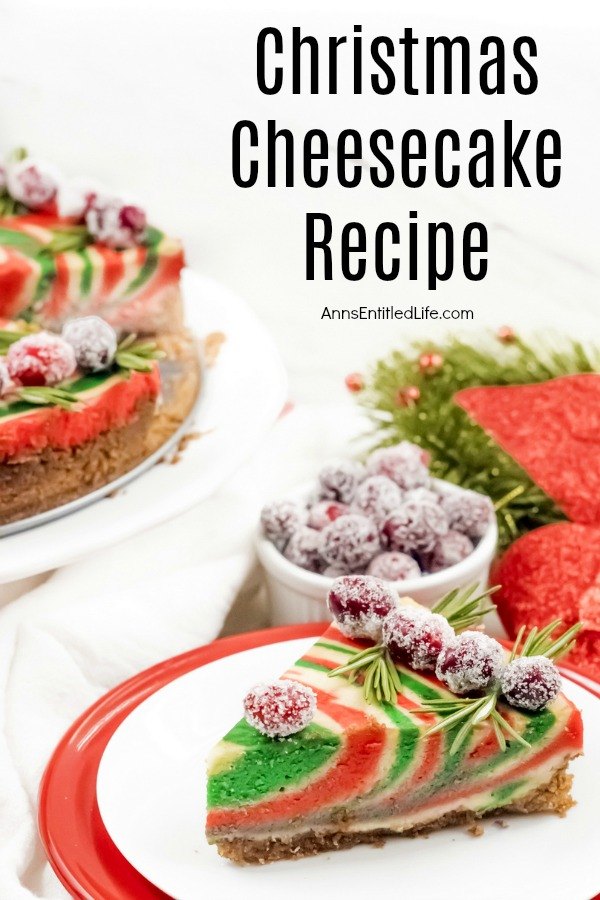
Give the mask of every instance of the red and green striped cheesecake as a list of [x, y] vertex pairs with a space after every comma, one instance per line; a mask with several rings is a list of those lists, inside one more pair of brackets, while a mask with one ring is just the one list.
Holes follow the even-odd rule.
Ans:
[[33, 321], [54, 331], [70, 318], [94, 314], [102, 317], [118, 330], [143, 334], [174, 331], [181, 327], [180, 275], [185, 260], [180, 242], [151, 227], [146, 228], [140, 242], [123, 248], [110, 246], [94, 239], [80, 220], [46, 213], [29, 212], [0, 219], [0, 317]]
[[400, 680], [390, 702], [369, 703], [361, 680], [350, 681], [347, 673], [331, 676], [332, 671], [347, 663], [357, 652], [372, 647], [374, 643], [347, 637], [335, 623], [281, 678], [310, 690], [317, 699], [312, 720], [298, 732], [277, 739], [267, 735], [242, 718], [213, 749], [208, 765], [206, 836], [222, 855], [242, 864], [303, 856], [364, 842], [379, 842], [386, 836], [468, 822], [492, 812], [566, 811], [571, 804], [567, 762], [582, 752], [582, 723], [580, 713], [562, 692], [538, 712], [517, 709], [499, 699], [496, 710], [527, 745], [509, 737], [503, 748], [499, 744], [491, 717], [475, 726], [457, 751], [455, 744], [458, 725], [432, 732], [444, 713], [423, 710], [458, 698], [430, 672], [418, 671], [408, 665], [394, 664]]

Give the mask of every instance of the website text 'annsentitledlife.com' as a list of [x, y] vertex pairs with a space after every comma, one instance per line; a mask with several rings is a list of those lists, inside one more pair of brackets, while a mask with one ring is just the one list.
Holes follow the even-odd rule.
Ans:
[[374, 307], [362, 306], [351, 308], [336, 308], [325, 306], [321, 314], [320, 319], [341, 320], [390, 320], [394, 319], [417, 320], [443, 320], [462, 321], [474, 319], [474, 311], [470, 309], [440, 309], [427, 306], [418, 306], [413, 305], [403, 308], [392, 306], [384, 306]]

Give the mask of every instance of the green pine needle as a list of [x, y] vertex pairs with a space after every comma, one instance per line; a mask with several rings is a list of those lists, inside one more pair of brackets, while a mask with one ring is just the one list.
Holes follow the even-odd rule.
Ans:
[[447, 594], [432, 607], [432, 612], [443, 615], [457, 633], [479, 625], [485, 616], [496, 609], [494, 603], [482, 607], [482, 601], [488, 598], [499, 589], [498, 585], [479, 592], [479, 585], [476, 583], [466, 588], [456, 588]]
[[61, 388], [40, 386], [38, 387], [26, 387], [18, 389], [18, 395], [21, 400], [33, 405], [54, 406], [58, 406], [67, 410], [72, 410], [74, 406], [81, 403], [80, 397], [68, 390]]
[[415, 713], [433, 713], [444, 718], [426, 732], [425, 736], [447, 731], [460, 725], [450, 747], [450, 755], [456, 754], [470, 737], [477, 726], [490, 719], [499, 749], [503, 752], [507, 749], [507, 740], [514, 740], [524, 746], [529, 747], [528, 743], [497, 710], [498, 695], [495, 690], [481, 697], [473, 698], [460, 698], [437, 701], [424, 701], [424, 705], [414, 710]]
[[517, 657], [544, 656], [554, 661], [570, 652], [576, 644], [576, 636], [582, 628], [582, 623], [578, 622], [558, 636], [553, 636], [553, 632], [563, 624], [561, 619], [556, 619], [540, 630], [536, 627], [532, 628], [521, 646], [526, 630], [526, 626], [521, 627], [514, 642], [509, 661], [513, 661]]
[[115, 362], [120, 368], [131, 371], [146, 372], [151, 372], [153, 369], [153, 361], [163, 359], [166, 355], [163, 351], [158, 349], [155, 341], [136, 341], [136, 334], [130, 334], [121, 341], [118, 347], [115, 357]]
[[[582, 343], [564, 338], [536, 340], [530, 344], [519, 338], [511, 344], [503, 344], [486, 333], [468, 342], [454, 336], [438, 344], [414, 341], [406, 351], [397, 350], [386, 359], [379, 361], [358, 399], [369, 412], [374, 424], [374, 447], [393, 445], [404, 439], [415, 443], [431, 453], [431, 471], [433, 476], [489, 495], [495, 506], [498, 523], [500, 548], [504, 549], [517, 537], [539, 526], [565, 520], [564, 514], [557, 505], [494, 440], [453, 401], [458, 390], [473, 386], [531, 384], [568, 374], [596, 372], [600, 367], [600, 353], [597, 347], [586, 348]], [[420, 371], [418, 360], [421, 353], [434, 351], [443, 355], [443, 366], [432, 375]], [[412, 384], [420, 390], [420, 400], [411, 406], [397, 405], [398, 390]]]
[[380, 643], [366, 650], [357, 652], [348, 663], [340, 666], [328, 673], [328, 677], [342, 676], [347, 675], [350, 682], [354, 683], [360, 673], [363, 677], [363, 693], [366, 700], [369, 704], [382, 703], [395, 703], [397, 694], [402, 690], [400, 676], [386, 648]]

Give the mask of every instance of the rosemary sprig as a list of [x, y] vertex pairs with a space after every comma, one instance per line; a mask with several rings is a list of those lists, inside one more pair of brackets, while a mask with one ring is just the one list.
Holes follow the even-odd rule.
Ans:
[[153, 368], [152, 361], [164, 358], [166, 354], [161, 350], [157, 348], [156, 342], [152, 341], [136, 341], [136, 334], [130, 334], [120, 342], [115, 357], [115, 362], [119, 367], [127, 370], [143, 372], [151, 372]]
[[443, 718], [424, 734], [426, 736], [461, 725], [450, 747], [450, 754], [453, 755], [458, 752], [475, 728], [490, 718], [496, 740], [502, 752], [507, 748], [507, 740], [515, 740], [523, 746], [530, 747], [529, 743], [519, 734], [497, 709], [498, 691], [493, 691], [481, 697], [473, 698], [456, 698], [424, 701], [424, 705], [414, 710], [415, 713], [433, 713]]
[[396, 696], [402, 689], [400, 676], [387, 649], [381, 644], [377, 644], [372, 647], [354, 654], [348, 663], [340, 666], [328, 673], [328, 677], [347, 675], [350, 683], [354, 683], [361, 672], [364, 676], [363, 685], [363, 693], [368, 703], [390, 703], [395, 702]]
[[534, 626], [525, 639], [523, 645], [519, 647], [526, 631], [526, 626], [521, 627], [514, 642], [509, 661], [513, 661], [516, 657], [535, 656], [544, 656], [554, 661], [570, 652], [576, 644], [576, 636], [582, 628], [582, 623], [578, 622], [558, 636], [553, 636], [553, 632], [563, 624], [561, 619], [556, 619], [540, 630]]
[[55, 387], [38, 386], [40, 387], [24, 387], [19, 389], [17, 393], [21, 400], [34, 405], [47, 405], [58, 406], [67, 410], [72, 410], [75, 405], [82, 402], [80, 398], [75, 394], [67, 389]]
[[483, 617], [497, 608], [491, 603], [484, 607], [481, 602], [488, 598], [499, 589], [499, 585], [491, 587], [486, 590], [479, 592], [477, 583], [466, 588], [456, 588], [447, 594], [432, 607], [432, 612], [443, 615], [454, 629], [458, 633], [481, 623]]

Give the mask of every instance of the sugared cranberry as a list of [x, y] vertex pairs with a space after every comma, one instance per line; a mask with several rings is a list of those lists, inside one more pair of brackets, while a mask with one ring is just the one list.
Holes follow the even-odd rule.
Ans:
[[10, 346], [6, 358], [6, 363], [10, 377], [22, 386], [50, 386], [58, 384], [74, 374], [76, 367], [75, 353], [71, 345], [60, 337], [44, 332], [39, 332], [22, 338]]
[[367, 461], [367, 472], [371, 475], [383, 475], [391, 479], [403, 490], [407, 490], [429, 485], [428, 454], [418, 446], [407, 441], [402, 441], [397, 445], [376, 450], [369, 457]]
[[117, 340], [115, 331], [107, 322], [96, 316], [87, 316], [72, 320], [65, 325], [62, 332], [62, 336], [74, 349], [77, 365], [85, 371], [96, 372], [107, 368], [112, 364], [117, 348]]
[[0, 358], [0, 397], [3, 397], [10, 393], [14, 387], [8, 368], [4, 360]]
[[358, 485], [364, 476], [364, 469], [362, 465], [349, 459], [336, 463], [328, 464], [322, 468], [318, 476], [319, 486], [319, 496], [323, 499], [331, 499], [347, 504], [352, 501]]
[[330, 501], [324, 500], [316, 503], [309, 509], [308, 518], [308, 525], [313, 529], [321, 530], [341, 516], [349, 512], [349, 507], [345, 504], [335, 501]]
[[296, 733], [306, 727], [314, 717], [316, 709], [316, 695], [311, 688], [290, 680], [281, 679], [256, 686], [246, 694], [243, 702], [246, 721], [263, 734], [271, 738], [284, 738]]
[[501, 691], [507, 702], [516, 707], [532, 711], [538, 710], [554, 700], [561, 688], [561, 677], [555, 664], [548, 658], [541, 656], [517, 658], [507, 665], [502, 674], [501, 681]]
[[480, 632], [466, 631], [456, 637], [444, 647], [439, 656], [436, 667], [436, 677], [447, 685], [452, 692], [460, 695], [486, 689], [499, 678], [504, 662], [504, 652], [499, 642]]
[[110, 247], [120, 249], [134, 246], [143, 239], [146, 229], [146, 214], [141, 208], [128, 204], [124, 204], [119, 198], [95, 194], [90, 198], [85, 216], [86, 225], [91, 235], [99, 241]]
[[327, 601], [328, 609], [342, 633], [349, 637], [367, 639], [378, 641], [381, 636], [382, 621], [396, 605], [397, 599], [393, 591], [382, 581], [372, 577], [360, 575], [349, 575], [336, 579], [328, 594]]
[[458, 489], [450, 491], [444, 491], [441, 495], [441, 504], [448, 518], [450, 528], [465, 534], [473, 539], [479, 539], [485, 534], [494, 514], [493, 506], [489, 497], [471, 490]]
[[448, 521], [445, 512], [437, 502], [409, 500], [403, 502], [386, 520], [382, 527], [382, 537], [384, 545], [391, 549], [406, 553], [421, 553], [431, 551], [440, 537], [446, 534], [448, 530]]
[[473, 544], [469, 537], [457, 531], [450, 530], [447, 534], [439, 538], [431, 552], [423, 554], [420, 559], [425, 571], [433, 573], [443, 570], [458, 563], [471, 554], [474, 548]]
[[355, 514], [350, 514], [339, 517], [321, 532], [321, 554], [328, 564], [343, 567], [349, 570], [354, 570], [365, 567], [378, 552], [381, 548], [378, 530], [375, 524], [367, 517]]
[[306, 522], [306, 515], [303, 509], [294, 501], [283, 500], [266, 504], [261, 511], [261, 527], [263, 533], [279, 550], [283, 550], [292, 534]]
[[421, 573], [420, 567], [414, 558], [407, 554], [396, 551], [390, 551], [378, 555], [370, 562], [367, 568], [367, 574], [384, 580], [393, 582], [402, 581], [412, 578], [420, 577]]
[[295, 565], [312, 572], [320, 572], [326, 567], [320, 551], [321, 544], [319, 532], [307, 526], [301, 526], [291, 536], [284, 551], [284, 556]]
[[421, 607], [413, 607], [407, 606], [392, 610], [385, 619], [382, 628], [382, 639], [394, 660], [417, 670], [434, 670], [441, 650], [454, 638], [454, 631], [443, 616], [429, 612]]
[[387, 517], [402, 501], [402, 493], [397, 484], [386, 476], [381, 475], [367, 477], [357, 488], [352, 504], [352, 511], [367, 516], [378, 522], [383, 522]]
[[30, 157], [10, 164], [7, 169], [6, 174], [7, 189], [12, 198], [23, 204], [31, 210], [38, 210], [50, 203], [56, 196], [58, 188], [58, 176], [54, 169], [46, 164]]

